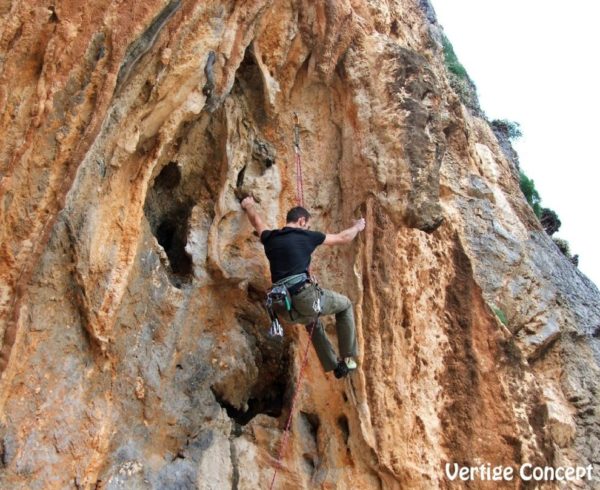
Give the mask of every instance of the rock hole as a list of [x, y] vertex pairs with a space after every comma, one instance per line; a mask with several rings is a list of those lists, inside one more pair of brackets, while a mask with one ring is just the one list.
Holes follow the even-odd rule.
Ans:
[[[258, 369], [258, 376], [252, 386], [239, 386], [238, 393], [244, 393], [243, 399], [248, 399], [242, 408], [237, 400], [234, 405], [225, 393], [225, 389], [216, 384], [210, 387], [217, 401], [226, 411], [229, 417], [242, 426], [247, 424], [257, 415], [264, 414], [278, 419], [288, 406], [291, 395], [288, 382], [290, 378], [291, 366], [290, 341], [270, 338], [265, 332], [264, 326], [269, 323], [268, 316], [261, 310], [261, 316], [256, 316], [245, 313], [237, 316], [237, 320], [242, 327], [245, 335], [249, 337], [253, 352], [253, 361]], [[260, 294], [262, 300], [264, 294]]]
[[443, 134], [445, 135], [446, 139], [447, 140], [451, 139], [456, 130], [456, 126], [455, 126], [451, 124], [443, 129]]
[[175, 162], [169, 162], [154, 180], [152, 188], [148, 193], [144, 207], [144, 211], [150, 225], [151, 231], [167, 255], [169, 279], [173, 285], [179, 288], [186, 284], [191, 282], [193, 275], [193, 261], [189, 253], [185, 250], [189, 229], [189, 223], [194, 202], [192, 198], [184, 195], [180, 191], [182, 177], [180, 166]]
[[153, 88], [153, 87], [152, 83], [148, 80], [146, 80], [140, 91], [139, 98], [143, 103], [144, 104], [148, 103], [152, 94]]
[[185, 204], [162, 217], [156, 229], [155, 234], [159, 244], [163, 247], [167, 255], [172, 273], [179, 279], [173, 281], [175, 285], [180, 286], [182, 282], [190, 282], [193, 270], [193, 265], [191, 256], [184, 250], [187, 243], [188, 228], [188, 224], [191, 212], [191, 204]]
[[306, 467], [308, 473], [311, 475], [315, 472], [316, 466], [316, 462], [314, 459], [313, 455], [308, 453], [304, 453], [303, 456], [303, 461]]
[[301, 411], [300, 413], [302, 418], [303, 418], [309, 428], [310, 434], [316, 442], [318, 430], [320, 426], [320, 421], [318, 415]]
[[350, 433], [348, 420], [346, 416], [344, 415], [340, 415], [337, 420], [337, 424], [341, 431], [344, 439], [345, 444], [347, 445], [348, 443]]
[[274, 383], [270, 389], [260, 394], [260, 396], [250, 398], [247, 403], [247, 410], [238, 409], [222, 396], [211, 386], [211, 390], [220, 406], [225, 409], [228, 416], [241, 426], [245, 426], [256, 416], [260, 414], [264, 414], [278, 419], [282, 412], [284, 395], [286, 386], [280, 383]]
[[172, 189], [176, 187], [180, 184], [181, 180], [181, 169], [176, 161], [171, 161], [162, 169], [159, 175], [155, 178], [153, 186], [166, 189]]
[[243, 60], [236, 73], [236, 82], [232, 91], [239, 93], [244, 96], [250, 108], [256, 122], [260, 124], [265, 123], [267, 120], [265, 109], [265, 100], [263, 76], [252, 52], [251, 47], [248, 47], [245, 52]]
[[320, 426], [320, 421], [318, 415], [301, 411], [299, 418], [299, 423], [300, 437], [302, 441], [303, 451], [303, 461], [305, 470], [312, 477], [316, 470], [319, 463], [318, 440], [317, 441], [318, 430]]
[[244, 165], [244, 166], [240, 171], [238, 174], [236, 182], [236, 187], [239, 188], [243, 186], [244, 181], [244, 177], [247, 166], [248, 165]]
[[8, 465], [8, 461], [7, 454], [5, 447], [4, 439], [0, 439], [0, 468], [4, 468]]
[[59, 18], [56, 12], [55, 6], [54, 5], [50, 5], [48, 9], [51, 13], [49, 21], [52, 23], [57, 23], [59, 22]]

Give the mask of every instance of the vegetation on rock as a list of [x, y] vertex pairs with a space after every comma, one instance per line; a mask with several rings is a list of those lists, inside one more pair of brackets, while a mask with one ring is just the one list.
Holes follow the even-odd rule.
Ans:
[[476, 87], [463, 65], [460, 63], [452, 45], [446, 36], [442, 33], [442, 41], [445, 64], [448, 74], [449, 81], [452, 88], [460, 98], [461, 102], [476, 114], [481, 115], [483, 114], [479, 104]]
[[559, 230], [562, 224], [557, 214], [554, 210], [544, 207], [541, 211], [540, 221], [544, 229], [549, 236], [551, 236]]
[[517, 139], [522, 137], [522, 132], [520, 128], [520, 124], [517, 122], [505, 119], [494, 119], [490, 123], [495, 132], [500, 132], [505, 135], [508, 139], [513, 140]]
[[532, 208], [535, 214], [539, 219], [542, 213], [541, 202], [541, 198], [536, 188], [533, 179], [529, 178], [523, 171], [520, 171], [520, 187], [527, 201]]
[[[527, 200], [547, 234], [552, 237], [558, 231], [562, 224], [560, 219], [555, 211], [541, 206], [541, 198], [533, 180], [528, 177], [523, 171], [520, 171], [520, 187]], [[568, 241], [556, 237], [552, 238], [559, 249], [573, 264], [577, 266], [579, 261], [579, 257], [571, 253]]]

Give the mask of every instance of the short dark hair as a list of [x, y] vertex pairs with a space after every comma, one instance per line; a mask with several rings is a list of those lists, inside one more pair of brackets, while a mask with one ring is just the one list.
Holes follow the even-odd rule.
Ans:
[[286, 223], [293, 223], [297, 222], [301, 218], [306, 218], [307, 222], [311, 216], [309, 212], [303, 207], [298, 206], [289, 210], [286, 217]]

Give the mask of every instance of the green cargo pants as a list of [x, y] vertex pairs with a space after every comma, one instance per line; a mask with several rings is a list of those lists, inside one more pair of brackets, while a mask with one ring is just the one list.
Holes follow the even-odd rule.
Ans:
[[[330, 290], [323, 289], [321, 299], [322, 310], [321, 316], [335, 314], [338, 343], [340, 358], [355, 357], [357, 353], [355, 327], [352, 303], [347, 297]], [[292, 297], [293, 301], [291, 315], [284, 308], [275, 310], [279, 317], [291, 323], [298, 323], [306, 325], [310, 334], [309, 325], [315, 318], [313, 306], [317, 293], [315, 286], [310, 285]], [[313, 345], [325, 372], [331, 371], [338, 365], [338, 358], [327, 336], [320, 320], [314, 330], [312, 338]]]

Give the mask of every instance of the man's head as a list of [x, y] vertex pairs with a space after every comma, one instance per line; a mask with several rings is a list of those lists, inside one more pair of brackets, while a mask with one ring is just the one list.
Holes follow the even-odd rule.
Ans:
[[286, 217], [286, 225], [306, 229], [308, 229], [308, 222], [311, 216], [309, 212], [305, 208], [298, 206], [289, 210]]

